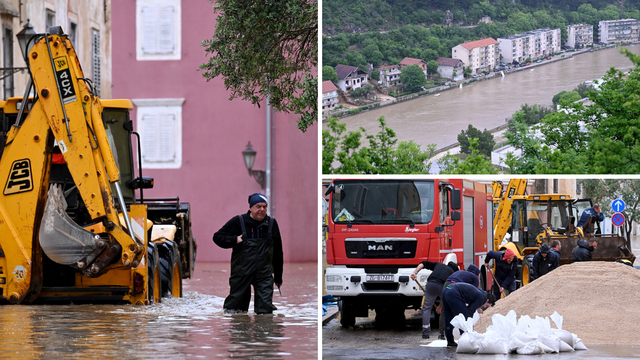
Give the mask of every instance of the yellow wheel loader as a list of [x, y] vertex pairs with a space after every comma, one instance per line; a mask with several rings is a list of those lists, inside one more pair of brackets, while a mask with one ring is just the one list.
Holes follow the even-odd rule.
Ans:
[[592, 261], [608, 261], [625, 260], [634, 261], [635, 257], [628, 248], [623, 237], [613, 234], [602, 234], [599, 224], [591, 217], [583, 226], [577, 227], [577, 221], [585, 210], [593, 206], [591, 199], [573, 199], [567, 194], [540, 194], [526, 195], [526, 179], [512, 179], [505, 190], [500, 182], [493, 182], [494, 204], [497, 208], [494, 220], [494, 250], [499, 251], [510, 249], [515, 253], [518, 260], [518, 269], [517, 282], [519, 287], [529, 284], [533, 257], [543, 243], [550, 246], [554, 239], [560, 241], [561, 245], [559, 264], [567, 264], [572, 262], [572, 251], [577, 245], [578, 240], [583, 239], [587, 240], [594, 239], [598, 240], [598, 247], [592, 254]]
[[[133, 108], [130, 100], [101, 100], [95, 94], [91, 80], [84, 76], [71, 42], [60, 27], [51, 27], [48, 33], [34, 35], [22, 50], [30, 76], [23, 98], [8, 98], [0, 103], [5, 139], [0, 144], [0, 181], [4, 185], [0, 200], [0, 303], [65, 303], [120, 302], [138, 304], [160, 303], [162, 295], [182, 296], [182, 278], [192, 277], [195, 262], [196, 244], [191, 232], [190, 205], [176, 199], [143, 199], [143, 189], [153, 187], [153, 179], [144, 177], [140, 168], [140, 142], [129, 118], [129, 111]], [[136, 136], [139, 173], [135, 177], [132, 136]]]

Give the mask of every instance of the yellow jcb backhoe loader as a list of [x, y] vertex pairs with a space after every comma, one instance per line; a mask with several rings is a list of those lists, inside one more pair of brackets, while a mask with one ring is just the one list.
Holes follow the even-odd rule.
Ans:
[[[10, 98], [0, 103], [6, 141], [1, 143], [0, 180], [4, 185], [0, 200], [0, 303], [113, 302], [129, 302], [135, 304], [159, 302], [164, 294], [182, 295], [182, 278], [191, 277], [195, 261], [196, 245], [191, 230], [189, 204], [175, 199], [144, 199], [142, 189], [153, 187], [153, 179], [142, 177], [141, 170], [135, 179], [131, 136], [135, 134], [128, 112], [133, 108], [130, 100], [101, 100], [95, 94], [91, 80], [84, 76], [71, 42], [60, 27], [52, 27], [48, 33], [34, 35], [23, 50], [30, 76], [23, 98]], [[140, 152], [138, 139], [138, 163], [140, 167]], [[35, 97], [28, 97], [32, 88]], [[137, 188], [141, 197], [135, 199]]]

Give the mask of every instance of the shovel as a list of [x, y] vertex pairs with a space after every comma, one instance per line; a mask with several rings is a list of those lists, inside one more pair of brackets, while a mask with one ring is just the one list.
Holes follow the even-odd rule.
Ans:
[[[499, 290], [500, 286], [499, 285], [497, 282], [493, 273], [490, 269], [488, 269], [488, 273], [491, 274], [492, 279], [492, 288], [493, 286], [493, 285], [497, 285]], [[500, 291], [504, 298], [505, 297], [506, 299], [506, 294], [505, 296], [504, 291]]]

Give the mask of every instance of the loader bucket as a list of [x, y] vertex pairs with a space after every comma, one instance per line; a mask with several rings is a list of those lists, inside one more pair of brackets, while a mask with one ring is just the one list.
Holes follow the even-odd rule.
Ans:
[[[625, 239], [617, 235], [611, 234], [589, 236], [582, 239], [589, 241], [595, 238], [598, 242], [598, 246], [592, 253], [592, 261], [615, 261], [621, 259], [626, 259], [632, 262], [635, 260], [635, 256], [626, 246]], [[560, 265], [572, 263], [572, 251], [575, 248], [580, 237], [576, 236], [553, 236], [544, 241], [549, 245], [552, 240], [559, 240], [562, 244], [559, 262]]]
[[68, 265], [81, 269], [92, 262], [101, 251], [96, 240], [97, 235], [84, 229], [75, 223], [66, 213], [67, 204], [64, 198], [62, 188], [58, 185], [52, 184], [49, 190], [46, 204], [40, 228], [39, 237], [40, 244], [44, 252], [50, 259], [59, 264]]

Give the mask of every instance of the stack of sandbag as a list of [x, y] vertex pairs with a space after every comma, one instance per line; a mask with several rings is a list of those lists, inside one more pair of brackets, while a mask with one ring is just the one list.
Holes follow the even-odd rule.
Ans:
[[457, 353], [484, 354], [507, 354], [511, 353], [524, 354], [543, 354], [548, 353], [571, 352], [577, 350], [588, 350], [578, 336], [562, 329], [563, 318], [556, 311], [551, 317], [557, 328], [552, 329], [549, 317], [537, 317], [533, 319], [527, 315], [523, 316], [518, 320], [515, 311], [511, 310], [506, 316], [497, 313], [492, 316], [492, 325], [488, 326], [485, 333], [478, 333], [472, 328], [481, 316], [476, 312], [472, 318], [466, 319], [460, 314], [452, 319], [451, 323], [455, 328], [465, 331], [458, 340]]

